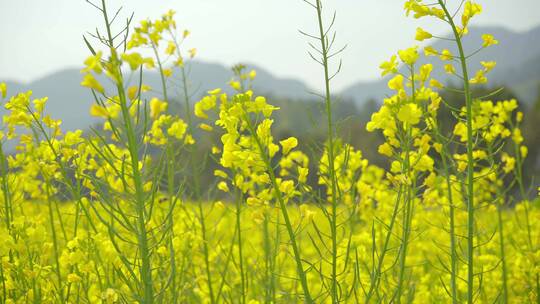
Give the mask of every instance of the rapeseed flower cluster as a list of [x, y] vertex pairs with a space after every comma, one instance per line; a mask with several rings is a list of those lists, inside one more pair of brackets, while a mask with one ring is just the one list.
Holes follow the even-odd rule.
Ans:
[[[384, 99], [365, 127], [369, 132], [380, 132], [385, 141], [376, 149], [389, 160], [385, 166], [374, 166], [360, 151], [337, 136], [332, 121], [329, 32], [323, 25], [321, 0], [310, 3], [319, 15], [321, 65], [325, 71], [328, 138], [319, 147], [318, 159], [307, 158], [306, 145], [295, 137], [278, 138], [273, 130], [275, 112], [281, 110], [252, 89], [257, 73], [235, 65], [229, 89], [212, 89], [192, 105], [186, 69], [196, 49], [184, 51], [182, 43], [190, 34], [186, 29], [179, 35], [172, 10], [156, 20], [143, 20], [125, 40], [111, 33], [111, 23], [104, 3], [101, 9], [108, 34], [98, 37], [105, 49], [97, 50], [87, 41], [91, 54], [84, 62], [81, 85], [91, 90], [95, 101], [89, 113], [102, 120], [99, 127], [89, 130], [62, 131], [62, 122], [47, 111], [47, 98], [34, 98], [31, 91], [12, 94], [5, 83], [0, 83], [0, 97], [5, 110], [0, 131], [0, 300], [4, 303], [297, 303], [449, 302], [516, 303], [538, 302], [540, 267], [540, 208], [524, 186], [522, 164], [528, 153], [520, 127], [523, 117], [516, 100], [497, 100], [472, 94], [471, 86], [485, 83], [496, 62], [481, 61], [481, 69], [469, 77], [467, 56], [460, 43], [472, 19], [483, 11], [479, 4], [466, 0], [455, 17], [444, 0], [429, 5], [419, 0], [405, 1], [404, 12], [416, 18], [432, 18], [450, 25], [457, 50], [412, 47], [401, 50], [380, 66], [393, 94]], [[442, 93], [447, 88], [431, 75], [438, 65], [463, 82], [463, 104], [449, 104]], [[197, 144], [215, 137], [210, 160], [215, 179], [208, 184], [198, 185]], [[175, 79], [178, 74], [184, 94], [185, 112], [174, 112], [177, 101], [167, 94]], [[162, 88], [149, 87], [140, 75], [147, 70], [158, 70]], [[418, 27], [415, 38], [419, 41], [437, 39], [437, 35]], [[482, 35], [482, 49], [499, 43], [492, 35]], [[452, 112], [454, 119], [447, 123], [440, 118], [442, 110]], [[194, 196], [196, 192], [208, 194], [208, 202]], [[188, 179], [197, 185], [192, 189], [183, 186]], [[154, 56], [142, 55], [149, 48]]]

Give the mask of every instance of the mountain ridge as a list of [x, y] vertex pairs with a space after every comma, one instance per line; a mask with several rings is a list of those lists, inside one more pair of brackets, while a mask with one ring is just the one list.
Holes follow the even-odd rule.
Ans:
[[[497, 26], [487, 26], [485, 27], [471, 27], [468, 34], [464, 39], [464, 48], [466, 53], [470, 54], [479, 48], [482, 42], [481, 35], [487, 33], [494, 35], [495, 39], [499, 40], [499, 44], [486, 48], [474, 56], [469, 67], [470, 74], [474, 75], [476, 71], [481, 68], [480, 61], [496, 61], [497, 65], [493, 71], [486, 75], [492, 85], [503, 85], [515, 92], [524, 103], [530, 104], [537, 95], [540, 82], [540, 25], [522, 33]], [[386, 86], [387, 78], [383, 78], [377, 81], [359, 81], [343, 89], [340, 94], [345, 98], [351, 99], [360, 104], [369, 99], [380, 100], [392, 92]], [[442, 82], [449, 82], [452, 78], [445, 74], [442, 62], [436, 62], [431, 76]], [[430, 46], [438, 50], [448, 49], [454, 54], [458, 53], [451, 41], [441, 40], [435, 40]], [[418, 64], [428, 63], [425, 57], [421, 57]]]
[[[466, 51], [471, 52], [481, 45], [481, 33], [491, 33], [501, 43], [484, 50], [471, 61], [471, 75], [480, 67], [479, 60], [493, 60], [498, 62], [497, 67], [487, 76], [492, 85], [504, 85], [513, 91], [526, 103], [530, 103], [537, 95], [540, 83], [540, 26], [525, 32], [517, 32], [501, 27], [473, 27], [464, 40]], [[64, 129], [86, 128], [98, 120], [88, 115], [93, 98], [89, 90], [80, 86], [82, 78], [79, 68], [71, 67], [48, 74], [26, 83], [9, 80], [6, 81], [10, 93], [32, 90], [35, 98], [48, 96], [49, 100], [47, 109], [48, 113], [54, 113], [55, 117], [63, 120]], [[257, 70], [257, 76], [253, 83], [256, 93], [278, 99], [313, 100], [312, 89], [303, 81], [288, 77], [278, 77], [254, 64], [246, 64], [247, 68]], [[209, 90], [220, 87], [229, 92], [226, 84], [233, 76], [233, 72], [222, 64], [195, 60], [189, 66], [190, 91], [194, 93], [192, 97], [196, 99]], [[337, 93], [336, 97], [353, 101], [362, 108], [368, 100], [380, 101], [391, 93], [386, 84], [388, 78], [382, 78], [366, 81], [359, 81]], [[143, 74], [143, 82], [154, 88], [162, 88], [158, 72], [150, 71]], [[178, 99], [181, 95], [178, 76], [174, 75], [169, 79], [171, 89], [169, 96]], [[432, 76], [445, 83], [450, 78], [443, 72], [442, 64], [436, 62]], [[431, 45], [439, 50], [447, 48], [456, 53], [449, 41], [439, 40]], [[112, 83], [102, 81], [106, 89], [113, 89]], [[425, 58], [421, 58], [419, 64], [427, 62]], [[6, 110], [0, 108], [0, 114]]]

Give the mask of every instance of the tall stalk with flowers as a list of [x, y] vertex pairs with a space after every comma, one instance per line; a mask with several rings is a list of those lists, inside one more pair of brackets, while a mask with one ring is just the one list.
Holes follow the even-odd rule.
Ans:
[[[229, 192], [228, 179], [245, 199], [248, 205], [269, 205], [275, 203], [280, 210], [284, 221], [296, 266], [296, 271], [303, 293], [301, 297], [307, 303], [313, 302], [296, 235], [296, 229], [289, 215], [287, 204], [299, 194], [296, 188], [301, 182], [282, 176], [277, 175], [274, 168], [276, 153], [281, 149], [273, 141], [271, 126], [273, 121], [270, 117], [273, 111], [279, 109], [267, 103], [265, 97], [257, 97], [253, 99], [253, 93], [250, 89], [244, 92], [241, 81], [233, 80], [230, 85], [239, 92], [230, 98], [219, 89], [211, 91], [195, 105], [195, 114], [199, 117], [209, 119], [207, 112], [219, 106], [218, 120], [214, 123], [226, 132], [221, 136], [223, 146], [219, 163], [224, 168], [231, 172], [217, 171], [216, 175], [224, 179], [217, 185], [222, 191]], [[282, 154], [286, 155], [298, 145], [295, 137], [280, 142]], [[240, 73], [240, 80], [246, 78]]]
[[[341, 189], [339, 189], [336, 173], [335, 162], [336, 156], [334, 119], [332, 113], [331, 81], [339, 72], [341, 68], [341, 62], [337, 71], [333, 75], [330, 69], [330, 59], [340, 54], [345, 49], [333, 50], [335, 38], [335, 33], [331, 33], [335, 20], [335, 15], [330, 25], [326, 28], [323, 18], [323, 4], [321, 0], [315, 0], [314, 2], [304, 1], [313, 8], [316, 13], [318, 29], [316, 35], [303, 34], [307, 37], [314, 39], [319, 45], [319, 47], [309, 44], [319, 56], [315, 56], [310, 52], [309, 54], [314, 61], [320, 64], [323, 70], [324, 88], [323, 98], [326, 117], [327, 141], [324, 150], [327, 157], [326, 166], [325, 170], [327, 174], [321, 178], [328, 188], [329, 198], [331, 209], [327, 217], [330, 229], [331, 249], [330, 251], [331, 257], [330, 291], [332, 303], [336, 303], [340, 302], [340, 295], [338, 277], [338, 227], [340, 226], [338, 222], [338, 204], [341, 198]], [[326, 208], [323, 204], [322, 208]]]

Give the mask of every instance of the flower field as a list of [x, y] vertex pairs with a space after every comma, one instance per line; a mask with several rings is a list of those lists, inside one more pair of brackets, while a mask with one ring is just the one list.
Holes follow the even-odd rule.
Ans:
[[[483, 11], [480, 5], [470, 1], [424, 3], [420, 0], [403, 1], [406, 16], [445, 24], [452, 35], [453, 50], [414, 46], [401, 50], [379, 66], [394, 94], [380, 101], [365, 129], [385, 139], [376, 149], [386, 160], [386, 165], [374, 165], [361, 151], [372, 147], [355, 147], [338, 135], [339, 124], [335, 120], [332, 80], [342, 66], [336, 58], [343, 49], [334, 45], [333, 17], [323, 9], [323, 0], [307, 1], [306, 8], [314, 11], [318, 27], [303, 33], [309, 42], [311, 56], [320, 67], [324, 85], [320, 99], [326, 138], [309, 146], [293, 136], [276, 137], [274, 116], [281, 110], [252, 87], [258, 73], [240, 64], [233, 67], [234, 77], [227, 83], [196, 98], [189, 80], [189, 66], [197, 51], [183, 47], [191, 32], [179, 28], [171, 10], [158, 19], [122, 23], [104, 0], [92, 4], [103, 20], [102, 28], [83, 39], [90, 53], [81, 72], [81, 85], [90, 91], [95, 101], [88, 111], [101, 122], [88, 130], [62, 130], [62, 122], [47, 110], [47, 96], [33, 96], [32, 92], [12, 92], [5, 83], [0, 83], [0, 97], [5, 111], [0, 136], [0, 303], [504, 303], [540, 303], [540, 212], [537, 186], [529, 184], [522, 165], [529, 152], [520, 129], [524, 116], [516, 99], [496, 100], [496, 92], [478, 97], [473, 88], [486, 84], [496, 63], [482, 56], [482, 50], [500, 43], [489, 32], [481, 36], [481, 48], [469, 55], [461, 45], [472, 19]], [[461, 85], [453, 89], [431, 76], [437, 64]], [[161, 87], [151, 87], [143, 82], [148, 71], [159, 72]], [[440, 38], [419, 26], [415, 37], [417, 41]], [[444, 100], [442, 93], [450, 90], [460, 96], [460, 105]], [[471, 70], [472, 62], [480, 62], [480, 70]], [[203, 178], [205, 172], [211, 172], [212, 179]], [[208, 153], [200, 147], [210, 146]]]
[[[193, 204], [187, 204], [176, 211], [173, 217], [174, 237], [164, 245], [154, 248], [151, 261], [154, 268], [154, 288], [162, 293], [156, 295], [155, 302], [175, 302], [184, 303], [215, 302], [242, 302], [242, 276], [244, 280], [246, 303], [271, 302], [291, 303], [301, 301], [302, 289], [296, 277], [295, 262], [288, 247], [289, 240], [278, 211], [261, 206], [248, 206], [242, 214], [243, 277], [239, 267], [235, 208], [219, 203], [205, 205], [206, 232], [203, 239], [198, 207]], [[130, 272], [122, 260], [126, 258], [131, 263], [140, 263], [140, 258], [132, 245], [124, 243], [115, 244], [108, 227], [94, 217], [95, 230], [85, 221], [81, 221], [74, 237], [76, 206], [70, 203], [62, 204], [53, 213], [58, 242], [55, 247], [50, 226], [49, 207], [45, 204], [26, 203], [21, 206], [25, 213], [14, 218], [12, 228], [15, 238], [8, 237], [2, 240], [4, 289], [14, 302], [32, 302], [37, 299], [42, 302], [117, 303], [130, 302], [137, 298], [136, 280], [125, 282]], [[451, 264], [448, 252], [448, 213], [441, 209], [433, 210], [418, 207], [415, 211], [413, 239], [410, 243], [407, 265], [409, 287], [405, 294], [416, 303], [432, 303], [449, 302], [448, 283], [450, 276], [446, 265]], [[353, 228], [350, 235], [340, 235], [338, 246], [338, 260], [340, 295], [343, 302], [362, 303], [371, 283], [370, 274], [378, 262], [377, 252], [373, 256], [374, 241], [377, 248], [382, 248], [386, 229], [382, 224], [372, 225], [374, 217], [381, 221], [390, 221], [393, 206], [389, 204], [381, 209], [367, 208], [352, 220], [347, 210], [340, 209], [340, 221]], [[529, 251], [529, 236], [525, 227], [526, 211], [523, 206], [515, 210], [501, 212], [505, 224], [507, 281], [510, 302], [525, 303], [536, 301], [539, 254]], [[329, 280], [318, 272], [331, 273], [330, 265], [323, 253], [329, 251], [328, 245], [318, 238], [329, 234], [325, 215], [316, 207], [301, 205], [289, 208], [292, 223], [299, 231], [296, 235], [302, 258], [313, 264], [314, 269], [306, 273], [309, 287], [315, 302], [330, 302], [326, 285]], [[477, 284], [480, 290], [475, 301], [482, 303], [499, 301], [502, 295], [502, 269], [499, 237], [491, 235], [497, 230], [497, 208], [486, 208], [478, 218], [478, 226], [482, 228], [482, 236], [477, 239], [484, 244], [476, 256], [476, 270], [483, 273]], [[399, 273], [394, 265], [399, 255], [399, 237], [391, 239], [383, 267], [384, 273], [373, 297], [378, 301], [386, 302], [395, 292], [395, 279]], [[530, 225], [535, 228], [539, 226], [540, 211], [529, 210]], [[459, 294], [466, 295], [467, 281], [459, 279], [457, 286]], [[167, 216], [163, 205], [156, 208], [156, 218], [161, 219]], [[456, 214], [456, 221], [466, 221], [467, 215], [462, 211]], [[465, 263], [461, 263], [457, 271], [461, 276], [467, 272]], [[533, 229], [531, 236], [534, 241], [539, 239], [538, 229]], [[463, 255], [466, 244], [461, 243], [458, 254]], [[459, 227], [457, 233], [466, 235], [466, 227]], [[18, 258], [12, 264], [8, 258], [10, 253]], [[148, 229], [160, 229], [156, 224], [148, 223]], [[208, 261], [204, 253], [206, 247], [208, 251]], [[62, 300], [58, 290], [64, 291]]]

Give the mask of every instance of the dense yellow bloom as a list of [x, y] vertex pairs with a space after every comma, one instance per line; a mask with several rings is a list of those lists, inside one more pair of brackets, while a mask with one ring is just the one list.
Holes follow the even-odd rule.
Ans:
[[428, 155], [424, 154], [414, 161], [414, 168], [419, 171], [432, 171], [434, 166], [434, 160], [430, 157]]
[[80, 276], [74, 273], [72, 273], [67, 275], [67, 281], [71, 283], [77, 283], [81, 281], [83, 279]]
[[509, 154], [503, 153], [502, 158], [502, 160], [504, 164], [503, 170], [505, 173], [509, 173], [514, 170], [516, 162], [515, 158], [508, 155]]
[[282, 181], [279, 185], [279, 190], [285, 194], [285, 195], [290, 196], [295, 194], [295, 186], [293, 181], [291, 180], [284, 180], [286, 181]]
[[104, 291], [101, 297], [101, 298], [103, 301], [103, 302], [108, 304], [115, 303], [117, 302], [119, 297], [117, 293], [114, 289], [110, 288], [107, 288], [106, 291]]
[[173, 122], [169, 128], [168, 128], [167, 132], [169, 136], [172, 136], [178, 139], [182, 139], [186, 133], [187, 129], [187, 125], [184, 121], [180, 120], [176, 120], [178, 121]]
[[397, 115], [397, 117], [400, 121], [413, 125], [418, 124], [422, 115], [421, 109], [415, 104], [410, 103], [412, 104], [407, 104], [401, 107]]
[[376, 129], [380, 129], [394, 131], [396, 128], [395, 121], [392, 116], [391, 110], [386, 106], [382, 106], [378, 112], [372, 114], [370, 122], [368, 122], [366, 126], [366, 130], [370, 132], [374, 131]]
[[392, 146], [387, 143], [384, 143], [378, 147], [378, 152], [383, 155], [390, 157], [392, 156], [393, 152]]
[[217, 98], [216, 95], [221, 91], [217, 91], [221, 89], [216, 89], [212, 91], [211, 92], [211, 96], [206, 96], [199, 102], [195, 104], [194, 108], [194, 112], [197, 117], [208, 119], [208, 115], [204, 112], [214, 108], [216, 105]]
[[[238, 92], [229, 95], [216, 88], [194, 104], [195, 118], [187, 123], [174, 113], [166, 113], [168, 103], [151, 93], [149, 87], [122, 78], [122, 62], [101, 60], [101, 52], [85, 60], [83, 85], [104, 94], [104, 89], [94, 77], [103, 71], [124, 90], [98, 99], [90, 109], [91, 115], [103, 118], [103, 133], [87, 134], [80, 130], [61, 132], [61, 121], [46, 113], [47, 98], [32, 99], [32, 91], [14, 95], [6, 102], [0, 141], [12, 140], [16, 148], [5, 154], [1, 181], [0, 272], [3, 280], [0, 289], [6, 303], [51, 303], [76, 301], [84, 303], [145, 302], [150, 286], [153, 301], [187, 303], [231, 301], [242, 296], [250, 304], [266, 302], [270, 286], [277, 302], [294, 303], [307, 299], [300, 289], [297, 257], [305, 268], [306, 281], [317, 296], [316, 301], [330, 301], [331, 290], [324, 278], [332, 278], [332, 257], [335, 253], [338, 285], [346, 291], [337, 299], [343, 302], [394, 302], [445, 303], [451, 301], [448, 288], [450, 213], [455, 224], [458, 301], [467, 293], [465, 250], [468, 195], [463, 178], [472, 168], [474, 208], [474, 272], [490, 285], [473, 282], [479, 301], [492, 303], [501, 300], [503, 249], [509, 302], [532, 303], [539, 297], [535, 288], [540, 264], [540, 212], [535, 201], [514, 202], [510, 186], [519, 183], [522, 162], [528, 153], [520, 127], [523, 117], [516, 100], [491, 101], [474, 96], [469, 117], [466, 107], [451, 109], [456, 119], [440, 121], [440, 110], [450, 110], [439, 89], [444, 85], [431, 77], [435, 63], [418, 64], [420, 57], [416, 47], [401, 51], [381, 66], [383, 75], [394, 74], [387, 84], [396, 94], [386, 97], [365, 127], [369, 132], [380, 130], [383, 141], [377, 151], [389, 158], [384, 168], [370, 164], [361, 152], [338, 137], [319, 144], [321, 154], [316, 165], [299, 148], [295, 136], [276, 142], [273, 113], [279, 109], [249, 89], [257, 73], [236, 68], [231, 84]], [[169, 11], [158, 19], [141, 21], [128, 42], [127, 48], [152, 47], [178, 57], [177, 43], [165, 39], [175, 33], [174, 11]], [[198, 156], [201, 147], [193, 147], [191, 156], [182, 155], [186, 145], [194, 144], [198, 135], [214, 155], [213, 177], [203, 180], [200, 191], [215, 184], [224, 200], [198, 204], [189, 201], [193, 186], [189, 178], [196, 174], [206, 155]], [[404, 9], [418, 17], [446, 18], [440, 4], [425, 4], [419, 0], [407, 0]], [[155, 60], [133, 53], [119, 56], [131, 68], [152, 67]], [[485, 61], [470, 83], [483, 83], [496, 62]], [[481, 11], [480, 6], [469, 1], [464, 4], [463, 23]], [[449, 52], [426, 47], [424, 55], [439, 55], [442, 60], [456, 60]], [[184, 62], [181, 57], [161, 62], [165, 76], [172, 73], [171, 66]], [[465, 145], [471, 130], [475, 142], [470, 163]], [[370, 300], [361, 287], [370, 287], [376, 278], [377, 285]], [[213, 133], [188, 134], [195, 126]], [[403, 279], [402, 295], [396, 294], [396, 283]], [[453, 64], [445, 64], [445, 71], [456, 74]], [[407, 66], [398, 74], [398, 58]], [[430, 34], [421, 30], [418, 37], [426, 40]], [[138, 112], [148, 106], [150, 118]], [[300, 250], [299, 256], [294, 256], [293, 240]], [[0, 84], [0, 92], [5, 99], [6, 84]], [[307, 181], [311, 170], [317, 186]], [[466, 129], [468, 118], [473, 130]], [[465, 25], [457, 35], [466, 33]]]

